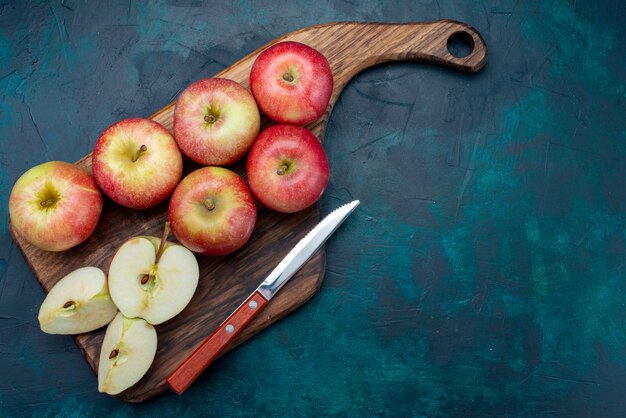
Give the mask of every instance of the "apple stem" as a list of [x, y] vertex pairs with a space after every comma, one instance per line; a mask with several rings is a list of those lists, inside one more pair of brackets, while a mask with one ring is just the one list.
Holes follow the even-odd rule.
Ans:
[[209, 198], [208, 198], [204, 201], [204, 205], [207, 210], [211, 211], [215, 209], [215, 203], [213, 199]]
[[142, 154], [146, 151], [147, 151], [147, 146], [144, 144], [142, 144], [138, 150], [135, 153], [132, 159], [132, 162], [136, 162]]
[[157, 264], [164, 250], [164, 247], [168, 237], [170, 233], [170, 223], [166, 221], [165, 225], [164, 230], [155, 259], [155, 264]]
[[281, 176], [285, 174], [289, 167], [286, 164], [282, 164], [278, 169], [276, 173]]
[[294, 80], [294, 76], [287, 72], [285, 73], [284, 73], [282, 77], [285, 81], [289, 82], [293, 82]]

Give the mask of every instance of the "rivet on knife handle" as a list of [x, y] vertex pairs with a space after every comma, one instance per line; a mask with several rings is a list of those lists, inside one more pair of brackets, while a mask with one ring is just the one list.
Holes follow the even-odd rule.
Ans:
[[214, 333], [209, 336], [166, 380], [171, 389], [178, 394], [182, 394], [196, 379], [222, 352], [248, 323], [265, 307], [268, 301], [256, 291], [246, 299], [244, 303], [223, 322]]

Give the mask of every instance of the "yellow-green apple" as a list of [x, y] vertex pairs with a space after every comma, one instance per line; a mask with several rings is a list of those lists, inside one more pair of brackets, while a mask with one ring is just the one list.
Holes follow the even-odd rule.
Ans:
[[322, 195], [327, 185], [330, 176], [328, 162], [322, 145], [312, 133], [304, 128], [291, 125], [276, 125], [266, 129], [261, 133], [250, 151], [247, 161], [247, 174], [250, 188], [259, 201], [269, 208], [279, 212], [290, 213], [299, 211], [314, 204]]
[[193, 172], [183, 179], [177, 187], [172, 196], [169, 206], [169, 217], [173, 233], [181, 243], [192, 251], [206, 255], [224, 255], [232, 252], [243, 246], [248, 240], [254, 228], [256, 221], [256, 207], [248, 187], [242, 178], [235, 173], [227, 169], [219, 167], [204, 167]]
[[148, 371], [154, 359], [157, 348], [157, 336], [155, 328], [151, 324], [140, 318], [129, 319], [119, 312], [107, 328], [101, 348], [98, 371], [98, 390], [112, 395], [118, 394], [138, 382]]
[[28, 170], [18, 179], [13, 188], [9, 200], [9, 211], [11, 224], [14, 230], [29, 243], [41, 249], [49, 251], [63, 251], [82, 243], [92, 234], [98, 222], [102, 209], [103, 199], [96, 183], [90, 174], [69, 163], [57, 161], [52, 161], [35, 166]]
[[162, 239], [148, 236], [134, 237], [124, 243], [117, 251], [112, 260], [109, 270], [109, 289], [114, 303], [125, 316], [131, 318], [139, 317], [154, 325], [162, 323], [174, 317], [186, 307], [195, 292], [199, 277], [199, 269], [197, 261], [193, 253], [183, 246], [166, 241], [169, 230], [168, 226]]
[[165, 200], [174, 190], [182, 175], [182, 156], [174, 139], [167, 129], [155, 121], [139, 118], [132, 118], [117, 122], [104, 131], [96, 143], [92, 158], [93, 173], [96, 181], [105, 194], [122, 206], [137, 209], [149, 208]]
[[99, 328], [109, 323], [114, 317], [118, 310], [110, 298], [105, 275], [103, 271], [96, 267], [84, 267], [71, 272], [55, 284], [46, 297], [40, 308], [38, 318], [42, 331], [51, 334], [78, 334], [88, 332]]
[[327, 60], [323, 54], [313, 48], [301, 43], [289, 41], [275, 44], [262, 52], [256, 59], [252, 67], [249, 80], [252, 93], [263, 113], [276, 122], [297, 125], [304, 125], [318, 119], [324, 112], [329, 102], [333, 88], [333, 75]]
[[197, 81], [190, 85], [181, 93], [176, 101], [174, 116], [174, 136], [183, 153], [193, 160], [203, 165], [227, 165], [233, 163], [243, 157], [254, 141], [260, 130], [260, 114], [254, 98], [248, 90], [236, 82], [228, 79], [214, 78], [210, 78]]

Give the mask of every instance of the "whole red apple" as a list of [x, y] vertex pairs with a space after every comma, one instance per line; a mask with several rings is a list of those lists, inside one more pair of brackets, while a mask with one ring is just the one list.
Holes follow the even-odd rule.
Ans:
[[323, 114], [329, 102], [333, 88], [333, 76], [328, 62], [323, 54], [313, 48], [301, 43], [288, 41], [275, 44], [264, 51], [257, 57], [252, 67], [250, 75], [250, 87], [253, 95], [262, 111], [271, 119], [280, 123], [299, 125], [304, 125], [317, 119]]
[[247, 174], [250, 187], [253, 193], [265, 206], [278, 212], [291, 213], [299, 211], [314, 204], [323, 194], [330, 176], [328, 162], [322, 145], [312, 133], [304, 128], [290, 125], [275, 125], [263, 131], [260, 135], [250, 151], [247, 161]]
[[235, 81], [218, 78], [210, 78], [197, 81], [187, 87], [180, 95], [176, 101], [174, 114], [174, 136], [183, 153], [193, 160], [204, 165], [227, 165], [233, 163], [243, 157], [254, 141], [260, 130], [260, 114], [256, 103], [250, 92]]
[[118, 204], [135, 209], [149, 208], [163, 201], [172, 193], [182, 176], [182, 156], [175, 141], [167, 129], [158, 123], [149, 119], [133, 118], [117, 122], [104, 131], [96, 143], [92, 157], [93, 174], [98, 184], [105, 194]]
[[63, 251], [75, 246], [86, 240], [94, 231], [102, 210], [103, 198], [92, 176], [70, 163], [58, 161], [51, 161], [31, 168], [18, 179], [13, 188], [9, 200], [9, 210], [11, 225], [16, 232], [32, 245], [47, 251]]
[[218, 256], [230, 253], [240, 248], [248, 241], [256, 222], [256, 207], [248, 187], [242, 178], [230, 170], [220, 167], [205, 167], [192, 172], [181, 181], [172, 195], [169, 206], [169, 215], [172, 231], [180, 243], [192, 251], [206, 255]]

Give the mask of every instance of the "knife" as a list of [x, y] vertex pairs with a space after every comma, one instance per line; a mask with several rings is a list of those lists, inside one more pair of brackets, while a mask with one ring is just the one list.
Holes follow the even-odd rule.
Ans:
[[171, 389], [180, 396], [193, 382], [223, 351], [241, 331], [268, 303], [272, 298], [284, 285], [315, 253], [354, 210], [359, 204], [360, 200], [355, 200], [334, 210], [321, 221], [304, 237], [293, 248], [248, 298], [206, 339], [200, 345], [166, 380]]

